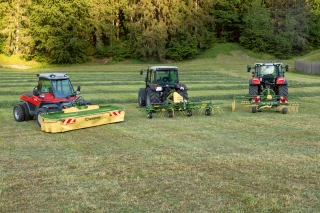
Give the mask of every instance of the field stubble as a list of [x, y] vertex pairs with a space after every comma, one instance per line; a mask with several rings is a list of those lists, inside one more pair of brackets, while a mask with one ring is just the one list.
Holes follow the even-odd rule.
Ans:
[[[14, 95], [8, 100], [1, 95], [1, 102], [6, 102], [0, 110], [0, 121], [1, 125], [0, 140], [0, 212], [161, 212], [165, 211], [180, 212], [316, 212], [320, 210], [319, 201], [320, 170], [319, 119], [319, 95], [315, 94], [302, 96], [312, 90], [297, 87], [294, 92], [303, 95], [292, 97], [302, 103], [299, 112], [285, 115], [268, 111], [255, 114], [240, 109], [231, 113], [231, 96], [219, 96], [219, 100], [215, 99], [216, 95], [225, 93], [215, 82], [214, 77], [219, 77], [221, 82], [228, 86], [227, 94], [237, 91], [237, 83], [246, 84], [249, 77], [245, 71], [245, 65], [238, 62], [233, 68], [220, 66], [222, 58], [216, 63], [207, 59], [178, 65], [183, 74], [179, 77], [182, 82], [198, 82], [194, 90], [190, 89], [189, 97], [208, 99], [223, 103], [222, 108], [224, 113], [217, 112], [209, 117], [195, 113], [191, 118], [177, 112], [172, 119], [155, 114], [153, 119], [147, 119], [147, 113], [137, 106], [136, 99], [138, 88], [143, 86], [143, 78], [138, 73], [141, 68], [127, 66], [106, 66], [97, 75], [102, 75], [110, 70], [117, 70], [116, 76], [108, 82], [118, 81], [122, 72], [127, 73], [129, 68], [132, 75], [122, 77], [127, 85], [101, 86], [100, 91], [110, 91], [99, 98], [99, 87], [82, 87], [82, 94], [87, 99], [94, 97], [98, 100], [113, 100], [109, 103], [126, 108], [125, 122], [78, 130], [59, 134], [53, 134], [41, 132], [35, 120], [21, 123], [15, 122], [12, 115], [12, 103], [18, 101], [20, 95]], [[80, 85], [91, 79], [82, 79], [81, 74], [85, 70], [95, 70], [91, 65], [79, 73], [71, 69], [67, 71]], [[0, 75], [14, 80], [16, 75], [24, 77], [35, 74], [0, 70]], [[291, 72], [288, 78], [298, 80], [299, 74]], [[25, 92], [26, 85], [20, 88], [18, 82], [15, 91]], [[207, 80], [208, 90], [202, 88], [200, 81]], [[308, 88], [318, 87], [317, 81], [313, 80]], [[35, 78], [29, 82], [31, 91], [36, 82]], [[303, 75], [305, 79], [301, 83], [308, 84], [308, 76]], [[246, 93], [247, 89], [243, 88], [237, 93]], [[4, 87], [0, 87], [0, 93], [8, 90]], [[203, 70], [197, 77], [196, 69]], [[140, 79], [142, 84], [136, 84]], [[121, 92], [111, 93], [112, 90]]]

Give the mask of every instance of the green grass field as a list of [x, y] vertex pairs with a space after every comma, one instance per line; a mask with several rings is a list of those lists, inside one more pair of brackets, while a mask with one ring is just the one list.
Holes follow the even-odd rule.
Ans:
[[[222, 107], [223, 113], [217, 112], [210, 117], [195, 114], [191, 118], [177, 113], [172, 119], [156, 114], [149, 120], [145, 111], [137, 106], [138, 89], [144, 85], [144, 76], [139, 76], [139, 71], [154, 64], [131, 62], [113, 63], [104, 65], [90, 64], [20, 70], [0, 68], [0, 208], [0, 212], [255, 212], [320, 212], [320, 109], [320, 77], [297, 72], [293, 70], [293, 60], [281, 62], [291, 65], [291, 71], [285, 74], [289, 81], [289, 100], [300, 102], [299, 113], [291, 113], [284, 115], [271, 111], [253, 114], [246, 110], [241, 109], [231, 112], [231, 104], [233, 95], [243, 95], [248, 93], [248, 80], [252, 74], [246, 72], [246, 65], [263, 61], [241, 51], [217, 52], [211, 51], [192, 61], [166, 64], [179, 66], [180, 72], [180, 81], [187, 84], [190, 100], [210, 100], [223, 103]], [[19, 102], [20, 95], [25, 92], [31, 92], [37, 83], [36, 72], [65, 72], [69, 74], [74, 86], [81, 85], [81, 96], [98, 104], [111, 104], [124, 107], [126, 114], [124, 122], [55, 134], [42, 132], [34, 120], [25, 122], [15, 122], [13, 116], [13, 105]]]

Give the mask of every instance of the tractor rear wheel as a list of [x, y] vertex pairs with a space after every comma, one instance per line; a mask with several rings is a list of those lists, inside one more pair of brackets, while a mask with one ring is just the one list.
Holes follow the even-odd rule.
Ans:
[[278, 88], [278, 95], [281, 96], [288, 97], [288, 86], [286, 85], [280, 85]]
[[153, 91], [149, 88], [146, 89], [147, 94], [146, 99], [146, 105], [148, 105], [160, 103], [160, 96], [159, 92], [157, 92]]
[[146, 106], [146, 89], [144, 88], [140, 88], [138, 96], [138, 100], [139, 104], [140, 107], [145, 106]]
[[254, 96], [258, 95], [258, 86], [254, 85], [250, 85], [249, 88], [249, 94], [250, 96]]
[[47, 109], [41, 108], [40, 108], [37, 113], [37, 122], [40, 127], [41, 127], [41, 119], [40, 115], [43, 113], [47, 113], [48, 112]]
[[25, 112], [22, 104], [16, 104], [14, 107], [13, 111], [14, 117], [14, 118], [16, 121], [21, 122], [25, 120]]
[[187, 91], [183, 90], [177, 90], [177, 93], [183, 97], [183, 99], [187, 101], [188, 99], [188, 95]]
[[26, 103], [23, 103], [22, 105], [24, 110], [25, 116], [25, 121], [32, 120], [33, 118], [34, 117], [30, 115], [28, 107]]

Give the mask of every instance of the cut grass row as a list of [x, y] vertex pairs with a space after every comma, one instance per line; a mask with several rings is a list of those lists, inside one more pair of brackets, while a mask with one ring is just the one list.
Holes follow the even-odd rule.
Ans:
[[[45, 211], [68, 212], [72, 211], [89, 212], [122, 212], [175, 211], [200, 212], [313, 212], [320, 208], [317, 203], [319, 196], [317, 188], [319, 181], [317, 174], [319, 162], [318, 130], [319, 120], [312, 115], [300, 114], [288, 114], [284, 120], [271, 113], [256, 115], [240, 112], [225, 114], [218, 114], [210, 118], [194, 115], [193, 119], [178, 115], [168, 122], [168, 118], [162, 118], [157, 115], [153, 120], [149, 120], [135, 108], [136, 104], [124, 104], [127, 113], [125, 123], [108, 125], [60, 134], [48, 134], [40, 132], [34, 121], [20, 123], [12, 122], [11, 113], [0, 108], [0, 120], [11, 125], [6, 125], [0, 135], [5, 140], [1, 150], [2, 172], [2, 198], [0, 208], [3, 212]], [[146, 126], [156, 126], [155, 130], [146, 130]], [[37, 135], [29, 134], [38, 131]], [[266, 118], [268, 127], [266, 132]]]
[[[217, 112], [212, 116], [199, 115], [195, 112], [191, 118], [176, 112], [172, 119], [156, 114], [153, 119], [147, 119], [147, 113], [141, 108], [137, 108], [137, 91], [143, 84], [143, 76], [138, 79], [131, 79], [121, 74], [131, 70], [140, 70], [145, 64], [131, 64], [99, 66], [72, 66], [64, 68], [51, 68], [44, 71], [63, 72], [67, 70], [75, 86], [82, 85], [82, 95], [89, 99], [93, 98], [106, 104], [114, 103], [125, 108], [126, 115], [124, 122], [56, 134], [42, 133], [34, 120], [26, 122], [15, 122], [13, 118], [11, 104], [18, 101], [20, 95], [5, 95], [8, 90], [0, 84], [0, 103], [11, 100], [10, 104], [6, 104], [0, 108], [0, 121], [1, 125], [0, 138], [0, 212], [234, 212], [320, 212], [319, 178], [320, 152], [318, 128], [320, 124], [319, 115], [319, 77], [291, 72], [287, 76], [289, 81], [293, 80], [302, 85], [313, 85], [304, 87], [289, 87], [289, 94], [301, 93], [299, 113], [293, 113], [285, 115], [270, 111], [253, 114], [243, 108], [231, 113], [231, 101], [235, 94], [247, 94], [247, 89], [237, 90], [236, 85], [245, 85], [249, 78], [242, 70], [250, 59], [241, 57], [239, 53], [233, 60], [234, 64], [230, 66], [230, 56], [221, 56], [217, 59], [195, 60], [191, 62], [178, 63], [180, 70], [188, 69], [194, 72], [191, 79], [186, 74], [180, 79], [190, 87], [189, 97], [216, 100], [222, 99], [224, 113]], [[118, 70], [120, 76], [127, 82], [126, 87], [114, 79], [104, 85], [95, 85], [80, 76], [87, 70], [98, 70], [87, 77], [97, 80], [102, 73]], [[25, 86], [12, 89], [22, 92], [26, 89], [30, 92], [35, 85], [35, 72], [26, 73], [6, 71], [4, 76], [0, 68], [0, 77], [25, 76], [32, 74]], [[196, 70], [212, 70], [212, 76], [224, 76], [218, 84], [204, 73], [196, 75]], [[208, 82], [203, 87], [214, 88], [227, 87], [231, 90], [218, 89], [213, 91], [202, 88], [201, 82]], [[194, 80], [194, 76], [206, 80], [198, 81]], [[223, 68], [224, 61], [229, 63]]]

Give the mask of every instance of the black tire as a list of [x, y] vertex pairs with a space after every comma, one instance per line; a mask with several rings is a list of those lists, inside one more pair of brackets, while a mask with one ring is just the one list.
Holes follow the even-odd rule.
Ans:
[[190, 110], [188, 111], [187, 112], [187, 116], [190, 117], [192, 116], [192, 111]]
[[183, 99], [187, 101], [188, 99], [188, 94], [186, 90], [177, 90], [177, 93], [183, 97]]
[[25, 119], [25, 112], [22, 104], [17, 104], [14, 106], [13, 113], [15, 121], [20, 122], [24, 121]]
[[152, 112], [149, 112], [147, 117], [150, 119], [154, 118], [153, 117], [153, 116]]
[[286, 85], [280, 85], [278, 88], [278, 95], [281, 96], [288, 97], [288, 86]]
[[147, 92], [146, 99], [146, 105], [148, 105], [160, 103], [160, 93], [158, 92], [153, 91], [149, 88], [147, 88], [146, 91]]
[[208, 116], [212, 115], [211, 114], [211, 110], [210, 109], [206, 109], [205, 111], [205, 115]]
[[168, 118], [172, 118], [173, 116], [173, 112], [172, 111], [168, 111]]
[[34, 118], [32, 117], [34, 116], [30, 115], [28, 107], [26, 103], [22, 104], [24, 110], [25, 116], [25, 121], [31, 120]]
[[258, 95], [258, 86], [254, 85], [250, 85], [249, 88], [249, 94], [250, 96], [254, 96]]
[[286, 108], [282, 108], [281, 113], [283, 114], [287, 114], [288, 110], [288, 108], [284, 107]]
[[144, 88], [140, 88], [138, 95], [138, 102], [140, 107], [146, 106], [146, 89]]
[[252, 108], [252, 113], [256, 113], [257, 112], [257, 108], [258, 107], [254, 106]]
[[41, 128], [41, 123], [40, 119], [41, 119], [40, 115], [43, 113], [47, 113], [48, 111], [46, 110], [48, 109], [40, 108], [37, 113], [37, 117], [36, 115], [37, 119], [37, 123]]

